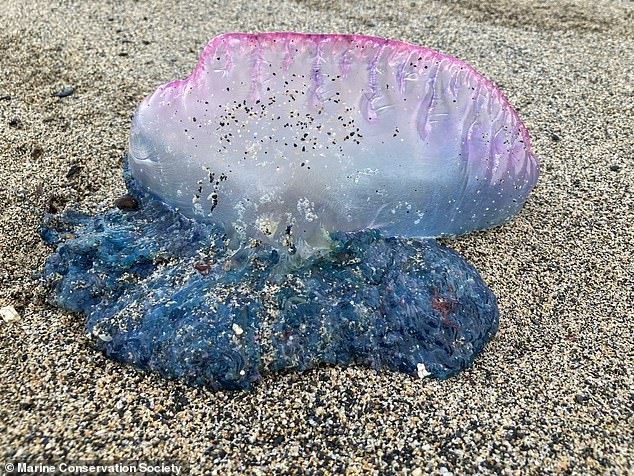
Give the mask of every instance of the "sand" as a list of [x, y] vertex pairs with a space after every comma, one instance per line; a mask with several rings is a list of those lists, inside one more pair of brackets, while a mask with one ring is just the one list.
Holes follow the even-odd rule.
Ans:
[[[504, 0], [427, 2], [400, 1], [196, 2], [4, 1], [0, 13], [0, 307], [13, 306], [20, 318], [0, 323], [0, 464], [30, 457], [54, 463], [81, 459], [166, 461], [177, 460], [190, 464], [192, 472], [211, 474], [331, 474], [489, 474], [631, 474], [634, 470], [632, 399], [634, 352], [632, 344], [634, 219], [632, 189], [634, 178], [634, 48], [632, 3], [616, 1], [514, 2]], [[34, 275], [50, 251], [37, 236], [42, 213], [75, 204], [92, 213], [107, 209], [124, 190], [121, 169], [131, 115], [137, 103], [160, 83], [188, 75], [207, 39], [224, 32], [278, 30], [371, 34], [409, 41], [464, 59], [500, 86], [526, 123], [543, 168], [538, 186], [520, 216], [500, 228], [445, 242], [474, 264], [500, 301], [500, 331], [470, 369], [444, 382], [360, 368], [324, 368], [302, 374], [268, 376], [253, 393], [229, 393], [190, 388], [110, 361], [94, 349], [83, 335], [83, 317], [46, 306], [44, 292]], [[50, 96], [70, 87], [74, 93], [62, 99]]]

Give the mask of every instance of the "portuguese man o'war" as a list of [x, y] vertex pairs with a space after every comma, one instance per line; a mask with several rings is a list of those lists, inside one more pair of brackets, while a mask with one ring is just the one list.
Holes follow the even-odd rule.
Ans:
[[469, 366], [498, 328], [498, 310], [495, 298], [476, 271], [457, 254], [433, 240], [499, 225], [518, 213], [537, 181], [538, 167], [525, 127], [499, 90], [468, 65], [447, 55], [402, 42], [355, 35], [307, 35], [294, 33], [225, 34], [210, 41], [189, 78], [165, 84], [141, 103], [132, 122], [125, 174], [129, 192], [113, 209], [94, 217], [70, 211], [46, 217], [41, 235], [56, 248], [42, 271], [55, 305], [87, 315], [87, 328], [97, 347], [113, 358], [178, 379], [215, 388], [250, 388], [263, 374], [288, 369], [305, 370], [323, 364], [358, 364], [444, 379]]

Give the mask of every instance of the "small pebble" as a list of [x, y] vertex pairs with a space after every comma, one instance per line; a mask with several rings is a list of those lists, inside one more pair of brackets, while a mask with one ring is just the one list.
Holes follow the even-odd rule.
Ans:
[[36, 159], [40, 158], [44, 153], [44, 151], [41, 146], [37, 146], [32, 150], [31, 154], [31, 158]]
[[0, 308], [0, 315], [5, 323], [8, 323], [16, 321], [20, 319], [20, 315], [19, 314], [14, 307], [9, 305], [4, 307]]
[[589, 400], [589, 396], [582, 394], [578, 394], [574, 396], [576, 403], [581, 404], [582, 404]]
[[[57, 214], [59, 210], [63, 209], [67, 201], [68, 200], [63, 197], [55, 194], [50, 196], [47, 202], [48, 206], [47, 210], [48, 213]], [[38, 190], [40, 191], [36, 191], [36, 193], [41, 194], [43, 189]]]
[[133, 211], [139, 209], [139, 203], [135, 198], [127, 194], [122, 196], [115, 200], [114, 204], [118, 209], [126, 211]]
[[418, 363], [417, 366], [417, 373], [418, 377], [422, 379], [432, 374], [428, 371], [423, 363]]
[[52, 94], [53, 97], [63, 98], [72, 95], [74, 92], [74, 88], [70, 87], [65, 87], [62, 91], [55, 93]]
[[611, 171], [615, 172], [619, 172], [621, 169], [622, 168], [618, 165], [611, 165], [610, 168]]
[[69, 169], [66, 174], [66, 178], [70, 178], [78, 173], [81, 169], [81, 167], [75, 164], [73, 164]]

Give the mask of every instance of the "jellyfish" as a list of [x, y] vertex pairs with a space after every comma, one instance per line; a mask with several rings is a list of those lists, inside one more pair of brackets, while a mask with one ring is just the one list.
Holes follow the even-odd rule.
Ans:
[[190, 77], [162, 85], [140, 104], [132, 120], [125, 173], [130, 195], [104, 214], [91, 216], [70, 212], [46, 218], [42, 235], [55, 248], [42, 273], [55, 305], [87, 315], [87, 329], [98, 347], [115, 359], [192, 383], [218, 388], [249, 388], [265, 374], [287, 369], [305, 370], [326, 364], [345, 365], [354, 363], [405, 372], [420, 377], [446, 378], [469, 366], [498, 328], [499, 314], [495, 298], [477, 273], [461, 256], [436, 242], [434, 238], [459, 235], [505, 223], [519, 212], [537, 181], [538, 166], [525, 126], [499, 90], [471, 67], [450, 56], [404, 42], [356, 35], [310, 35], [295, 33], [235, 34], [220, 35], [209, 42]]

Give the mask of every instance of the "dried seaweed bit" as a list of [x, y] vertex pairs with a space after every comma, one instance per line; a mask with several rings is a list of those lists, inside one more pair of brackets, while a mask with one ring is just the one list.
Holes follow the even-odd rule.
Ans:
[[212, 267], [211, 263], [209, 263], [205, 261], [200, 261], [195, 263], [193, 267], [201, 274], [203, 275], [207, 275]]

